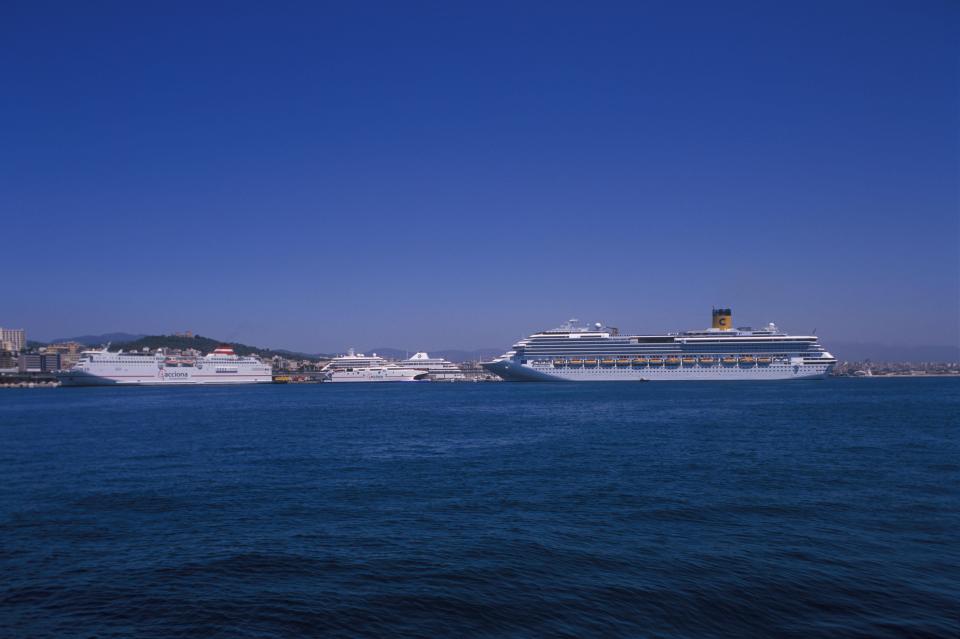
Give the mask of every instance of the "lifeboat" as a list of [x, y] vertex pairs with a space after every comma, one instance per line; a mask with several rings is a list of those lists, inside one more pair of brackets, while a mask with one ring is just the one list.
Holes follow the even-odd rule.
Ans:
[[670, 366], [674, 366], [678, 365], [682, 362], [681, 361], [679, 357], [667, 357], [665, 363]]
[[628, 358], [619, 358], [615, 361], [618, 366], [629, 366], [630, 364], [630, 359]]
[[562, 366], [566, 364], [566, 361], [563, 359], [555, 359], [553, 362], [554, 367], [558, 366]]
[[648, 364], [652, 366], [659, 366], [663, 365], [663, 359], [659, 358], [649, 358], [648, 360]]
[[753, 365], [756, 361], [754, 357], [750, 356], [744, 356], [739, 359], [739, 363], [742, 365]]
[[601, 364], [605, 366], [612, 366], [615, 364], [615, 360], [610, 358], [606, 358], [601, 360]]
[[767, 357], [759, 357], [761, 358], [757, 358], [757, 363], [761, 365], [768, 365], [772, 362], [771, 358]]
[[715, 358], [711, 357], [700, 357], [698, 362], [702, 365], [709, 366], [713, 365], [715, 362]]
[[647, 365], [647, 360], [643, 358], [634, 358], [631, 363], [635, 366], [643, 366]]
[[722, 359], [722, 363], [725, 364], [736, 364], [738, 360], [737, 359], [736, 357], [732, 356], [727, 356], [723, 358]]
[[578, 366], [583, 364], [582, 360], [578, 358], [573, 358], [568, 361], [568, 364], [572, 366]]
[[691, 365], [695, 364], [697, 360], [696, 359], [695, 357], [683, 357], [681, 362], [685, 365]]
[[182, 357], [167, 357], [164, 361], [164, 367], [191, 367], [195, 365], [196, 361], [193, 359]]
[[597, 365], [598, 361], [597, 359], [586, 359], [585, 361], [584, 359], [584, 364], [589, 366], [593, 366]]

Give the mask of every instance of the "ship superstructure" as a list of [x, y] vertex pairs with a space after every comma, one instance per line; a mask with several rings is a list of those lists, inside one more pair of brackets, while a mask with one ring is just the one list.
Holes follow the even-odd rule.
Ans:
[[433, 381], [462, 381], [466, 378], [463, 373], [457, 365], [442, 358], [431, 358], [427, 352], [418, 352], [408, 359], [402, 360], [399, 364], [405, 367], [419, 369], [428, 373], [428, 378]]
[[271, 367], [254, 356], [237, 356], [230, 347], [221, 346], [208, 355], [172, 354], [160, 350], [153, 354], [112, 352], [107, 348], [83, 351], [74, 368], [56, 373], [63, 386], [124, 385], [203, 384], [240, 384], [272, 382]]
[[349, 348], [346, 355], [341, 355], [333, 358], [321, 371], [331, 373], [335, 371], [367, 367], [384, 366], [388, 364], [386, 360], [375, 353], [369, 356], [362, 353], [357, 354], [353, 348]]
[[781, 331], [772, 323], [760, 329], [733, 327], [731, 309], [714, 309], [712, 328], [660, 335], [620, 335], [617, 329], [596, 324], [592, 327], [583, 327], [574, 319], [559, 328], [536, 333], [518, 342], [504, 355], [482, 366], [507, 381], [601, 381], [814, 379], [827, 377], [837, 360], [820, 345], [818, 337], [790, 335]]

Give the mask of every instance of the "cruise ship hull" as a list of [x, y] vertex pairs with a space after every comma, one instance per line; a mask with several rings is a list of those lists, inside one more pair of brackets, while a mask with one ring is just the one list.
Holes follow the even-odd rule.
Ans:
[[522, 364], [509, 358], [482, 364], [485, 369], [507, 381], [690, 381], [823, 379], [829, 375], [831, 364], [780, 363], [767, 365], [753, 365], [749, 366], [716, 364], [709, 366], [689, 365], [629, 367], [609, 366], [571, 366], [556, 367], [549, 364], [541, 365]]

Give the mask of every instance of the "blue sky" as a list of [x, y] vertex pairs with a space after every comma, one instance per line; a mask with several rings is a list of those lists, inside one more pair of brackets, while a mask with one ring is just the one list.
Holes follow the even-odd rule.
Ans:
[[119, 330], [152, 333], [184, 330], [261, 345], [317, 351], [389, 345], [404, 348], [497, 347], [572, 316], [643, 332], [703, 327], [712, 305], [732, 306], [738, 324], [772, 321], [798, 333], [816, 329], [824, 340], [955, 345], [960, 313], [960, 227], [958, 222], [959, 4], [934, 2], [535, 3], [5, 3], [0, 28], [0, 122], [0, 210], [6, 278], [0, 325], [23, 327], [36, 339]]

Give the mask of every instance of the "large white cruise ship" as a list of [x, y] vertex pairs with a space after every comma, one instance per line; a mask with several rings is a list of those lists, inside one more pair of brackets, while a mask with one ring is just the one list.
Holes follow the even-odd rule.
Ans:
[[671, 380], [762, 380], [815, 379], [827, 377], [837, 360], [820, 345], [817, 336], [789, 336], [771, 323], [762, 329], [732, 328], [731, 309], [714, 309], [712, 328], [664, 335], [619, 335], [618, 330], [597, 324], [590, 328], [580, 327], [574, 319], [559, 328], [536, 333], [514, 345], [511, 350], [482, 367], [508, 381], [638, 381]]
[[272, 368], [254, 356], [237, 356], [230, 347], [223, 346], [204, 356], [167, 355], [161, 352], [152, 355], [136, 353], [110, 352], [108, 348], [84, 351], [74, 368], [56, 373], [59, 380], [63, 386], [131, 385], [189, 384], [243, 384], [272, 382]]

